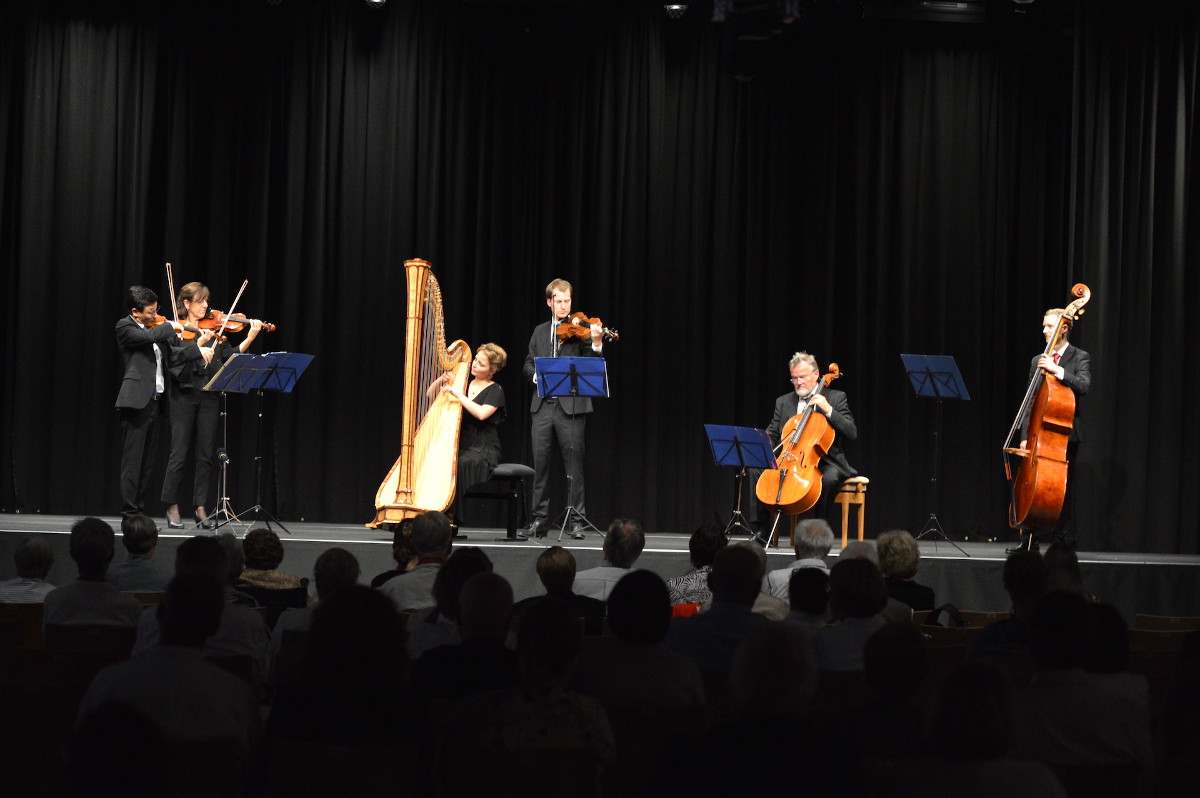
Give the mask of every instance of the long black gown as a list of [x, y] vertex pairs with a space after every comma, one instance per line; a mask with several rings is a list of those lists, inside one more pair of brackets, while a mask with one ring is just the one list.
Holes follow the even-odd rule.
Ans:
[[456, 495], [451, 511], [455, 512], [457, 522], [462, 524], [462, 496], [474, 485], [488, 480], [500, 460], [501, 448], [497, 425], [504, 422], [506, 416], [504, 391], [498, 383], [492, 383], [473, 398], [477, 404], [494, 406], [498, 409], [486, 420], [480, 421], [464, 409], [462, 417], [458, 457]]

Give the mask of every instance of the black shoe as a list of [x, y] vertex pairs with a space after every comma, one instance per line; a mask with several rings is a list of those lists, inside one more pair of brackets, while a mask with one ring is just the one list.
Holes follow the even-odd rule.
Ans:
[[1020, 541], [1012, 547], [1006, 548], [1005, 552], [1011, 554], [1028, 550], [1036, 552], [1040, 552], [1040, 544], [1034, 539], [1028, 542], [1024, 541]]
[[201, 519], [198, 512], [194, 510], [194, 519], [197, 526], [203, 529], [210, 530], [216, 529], [217, 525], [217, 521], [212, 517]]
[[577, 526], [573, 526], [569, 531], [569, 537], [576, 540], [584, 540], [586, 536], [581, 527]]
[[172, 521], [168, 514], [165, 518], [166, 524], [168, 529], [184, 529], [184, 525], [182, 521]]
[[542, 538], [546, 537], [548, 530], [544, 524], [534, 521], [527, 526], [519, 530], [519, 534], [528, 538]]

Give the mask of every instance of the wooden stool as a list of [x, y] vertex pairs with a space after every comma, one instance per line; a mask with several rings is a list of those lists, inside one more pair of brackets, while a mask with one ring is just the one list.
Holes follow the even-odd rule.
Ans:
[[858, 540], [862, 541], [864, 537], [865, 509], [865, 502], [869, 478], [862, 476], [856, 476], [844, 481], [834, 501], [842, 506], [842, 522], [841, 526], [842, 538], [842, 548], [846, 548], [848, 533], [848, 524], [851, 505], [858, 505]]

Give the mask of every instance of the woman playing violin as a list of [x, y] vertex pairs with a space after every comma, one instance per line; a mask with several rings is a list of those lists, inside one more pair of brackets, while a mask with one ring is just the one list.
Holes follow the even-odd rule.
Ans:
[[[214, 449], [220, 417], [220, 399], [218, 394], [201, 390], [235, 352], [245, 353], [262, 327], [262, 321], [252, 320], [245, 339], [235, 348], [227, 342], [210, 341], [200, 349], [211, 353], [210, 362], [197, 361], [172, 365], [169, 395], [171, 438], [170, 454], [164, 479], [161, 498], [168, 506], [166, 519], [168, 528], [183, 529], [178, 502], [179, 485], [194, 442], [195, 448], [195, 469], [193, 489], [194, 521], [206, 528], [213, 528], [206, 511], [214, 458]], [[180, 288], [176, 299], [181, 321], [187, 327], [201, 328], [209, 325], [201, 324], [209, 315], [209, 289], [200, 282], [190, 282]]]
[[456, 493], [455, 500], [448, 513], [456, 527], [461, 518], [462, 497], [471, 486], [488, 480], [500, 460], [501, 446], [497, 427], [506, 417], [504, 389], [492, 378], [506, 364], [507, 356], [504, 349], [492, 342], [480, 345], [471, 366], [471, 379], [465, 392], [448, 381], [446, 374], [438, 380], [440, 390], [451, 395], [463, 405], [463, 415], [459, 441]]

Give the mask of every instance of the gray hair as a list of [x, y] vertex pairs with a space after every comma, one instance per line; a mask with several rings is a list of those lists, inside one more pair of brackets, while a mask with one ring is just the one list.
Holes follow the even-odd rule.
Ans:
[[816, 518], [809, 518], [799, 522], [796, 528], [794, 538], [794, 551], [797, 559], [816, 559], [825, 557], [830, 552], [835, 539], [831, 528], [825, 520]]
[[814, 371], [819, 371], [819, 366], [815, 357], [807, 352], [799, 351], [794, 353], [789, 361], [789, 371], [802, 363], [808, 363]]

